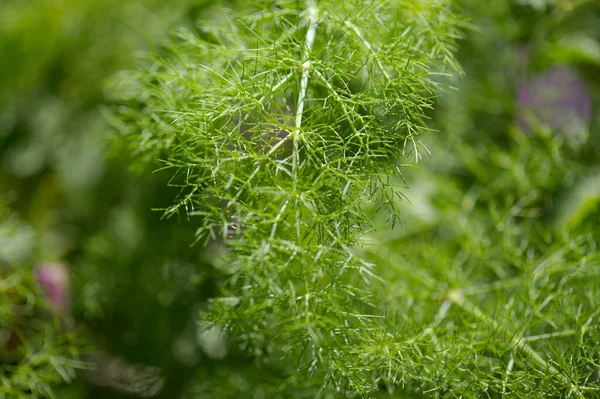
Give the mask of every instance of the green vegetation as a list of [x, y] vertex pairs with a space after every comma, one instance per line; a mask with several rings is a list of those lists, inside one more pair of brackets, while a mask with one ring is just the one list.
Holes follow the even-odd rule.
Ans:
[[[0, 7], [0, 50], [16, 61], [0, 65], [0, 195], [4, 198], [0, 214], [0, 397], [114, 398], [145, 397], [183, 398], [512, 397], [600, 398], [600, 250], [599, 120], [596, 111], [599, 101], [600, 8], [594, 1], [341, 1], [188, 2], [177, 7], [139, 0], [124, 5], [68, 0], [54, 2], [8, 2]], [[57, 281], [70, 291], [66, 305], [56, 300]], [[67, 280], [41, 273], [67, 273]]]

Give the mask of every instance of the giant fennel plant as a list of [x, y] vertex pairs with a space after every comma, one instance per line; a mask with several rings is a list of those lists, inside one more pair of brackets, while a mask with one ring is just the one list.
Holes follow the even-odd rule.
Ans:
[[270, 395], [310, 394], [367, 395], [386, 385], [391, 391], [400, 378], [397, 366], [369, 352], [391, 350], [397, 333], [379, 293], [387, 284], [361, 255], [364, 234], [375, 228], [373, 214], [385, 213], [387, 225], [396, 225], [398, 200], [402, 195], [390, 176], [400, 173], [404, 155], [420, 159], [420, 135], [427, 132], [425, 120], [442, 81], [460, 69], [453, 56], [461, 25], [451, 1], [258, 1], [234, 10], [220, 7], [208, 11], [196, 30], [179, 30], [140, 70], [122, 75], [117, 81], [117, 127], [143, 163], [161, 163], [173, 172], [172, 184], [182, 187], [177, 203], [164, 211], [166, 215], [183, 215], [198, 224], [196, 240], [209, 246], [216, 266], [223, 271], [222, 295], [213, 299], [201, 321], [226, 328], [233, 341], [256, 359], [257, 367], [274, 368], [287, 377], [271, 389]]
[[[442, 131], [427, 144], [435, 155], [417, 169], [403, 169], [409, 188], [396, 172], [406, 154], [414, 155], [438, 84], [457, 66], [451, 56], [458, 23], [448, 2], [422, 1], [361, 2], [265, 2], [204, 10], [203, 2], [188, 15], [205, 12], [199, 24], [176, 35], [147, 60], [145, 69], [122, 77], [117, 124], [141, 164], [163, 161], [166, 169], [156, 177], [171, 174], [182, 195], [166, 215], [178, 214], [189, 221], [154, 224], [135, 214], [149, 203], [161, 204], [174, 188], [157, 191], [130, 183], [115, 184], [119, 166], [91, 192], [63, 188], [65, 198], [83, 197], [85, 205], [76, 212], [94, 223], [73, 235], [79, 243], [70, 252], [73, 316], [92, 331], [69, 330], [70, 319], [44, 300], [46, 284], [27, 267], [49, 259], [27, 208], [73, 220], [73, 212], [59, 212], [46, 193], [30, 195], [31, 181], [21, 187], [28, 197], [39, 198], [30, 205], [9, 196], [24, 222], [0, 203], [0, 398], [149, 396], [162, 386], [160, 397], [194, 398], [403, 397], [597, 397], [600, 390], [598, 320], [600, 305], [598, 231], [597, 115], [588, 133], [589, 112], [580, 123], [542, 125], [546, 114], [538, 102], [515, 109], [515, 85], [534, 83], [549, 63], [587, 63], [578, 70], [597, 76], [597, 1], [546, 1], [461, 0], [462, 9], [479, 29], [462, 42], [460, 59], [467, 76], [436, 107], [433, 124]], [[1, 153], [15, 147], [24, 122], [31, 121], [31, 102], [13, 118], [4, 108], [5, 134]], [[212, 294], [212, 276], [220, 276], [222, 293], [201, 316], [203, 333], [188, 325], [190, 309]], [[197, 247], [188, 248], [194, 224], [216, 268], [204, 270]], [[78, 16], [88, 0], [42, 5], [54, 21], [56, 4]], [[99, 352], [80, 362], [81, 337], [91, 337], [96, 347], [118, 355]], [[19, 28], [12, 43], [39, 37], [19, 23], [4, 25]], [[114, 378], [111, 391], [91, 387], [108, 369]], [[12, 80], [9, 64], [3, 92], [10, 93], [31, 80]], [[52, 72], [48, 93], [71, 99]], [[125, 185], [129, 187], [116, 211], [105, 200]], [[87, 85], [71, 83], [75, 93], [87, 92], [97, 73], [83, 73]], [[81, 70], [107, 72], [104, 63], [84, 63]], [[96, 369], [66, 387], [80, 367]], [[395, 216], [397, 206], [404, 228], [391, 230]], [[58, 60], [70, 77], [75, 62]], [[552, 116], [562, 119], [569, 113], [551, 106]], [[84, 136], [92, 130], [89, 123], [77, 124]], [[199, 340], [206, 355], [200, 359], [195, 342]], [[0, 178], [3, 188], [14, 188], [14, 182]], [[65, 115], [54, 106], [51, 115]], [[413, 204], [400, 200], [405, 192]], [[86, 51], [76, 58], [89, 61]]]

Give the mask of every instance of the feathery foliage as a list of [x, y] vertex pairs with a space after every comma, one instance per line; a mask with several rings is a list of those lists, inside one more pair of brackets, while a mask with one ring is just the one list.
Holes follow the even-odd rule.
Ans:
[[[150, 0], [93, 2], [89, 0], [5, 1], [0, 6], [0, 53], [7, 55], [0, 63], [0, 194], [9, 207], [0, 206], [0, 397], [117, 398], [243, 398], [460, 397], [523, 398], [600, 396], [598, 324], [599, 229], [598, 118], [592, 111], [600, 102], [597, 78], [600, 64], [600, 3], [590, 0], [445, 0], [185, 1], [174, 4]], [[183, 27], [147, 55], [140, 70], [119, 75], [103, 93], [101, 80], [129, 63], [134, 50], [146, 48], [144, 38], [157, 37], [175, 18]], [[105, 157], [100, 112], [106, 94], [117, 104], [108, 118], [122, 132], [112, 157]], [[54, 260], [64, 267], [58, 299], [70, 292], [70, 306], [57, 306], [43, 267]], [[121, 148], [125, 146], [141, 166], [162, 171], [135, 178], [123, 170], [132, 158]], [[77, 373], [83, 338], [93, 343], [89, 372]], [[471, 21], [458, 50], [454, 46], [463, 25], [456, 12]], [[460, 90], [445, 90], [433, 108], [439, 87], [450, 82]], [[430, 150], [432, 156], [415, 168], [406, 168]], [[459, 69], [454, 52], [466, 77], [451, 81]], [[163, 207], [167, 222], [149, 208]], [[87, 331], [71, 329], [74, 320]], [[430, 128], [442, 131], [429, 140]]]
[[598, 319], [600, 256], [597, 247], [598, 225], [567, 232], [554, 227], [547, 214], [557, 190], [574, 171], [570, 152], [559, 136], [546, 133], [528, 137], [515, 130], [507, 148], [488, 147], [468, 152], [457, 138], [440, 140], [454, 155], [443, 157], [444, 151], [436, 145], [431, 146], [438, 158], [428, 170], [418, 172], [421, 179], [414, 187], [420, 194], [413, 199], [422, 212], [405, 219], [407, 234], [390, 240], [372, 254], [374, 262], [381, 266], [380, 275], [388, 281], [386, 306], [403, 315], [402, 328], [412, 332], [396, 344], [401, 379], [413, 378], [405, 383], [410, 391], [448, 393], [453, 397], [587, 397], [600, 391], [597, 361], [600, 348], [597, 337]]
[[119, 111], [121, 131], [144, 160], [155, 161], [162, 157], [166, 168], [174, 169], [173, 183], [183, 187], [178, 203], [164, 212], [169, 215], [182, 211], [190, 217], [201, 217], [196, 239], [204, 243], [223, 240], [221, 266], [228, 273], [221, 298], [216, 298], [205, 318], [226, 327], [247, 351], [268, 363], [283, 358], [285, 374], [299, 371], [312, 375], [318, 386], [340, 392], [366, 394], [377, 389], [378, 380], [385, 379], [387, 366], [377, 365], [370, 376], [361, 367], [347, 368], [347, 354], [368, 344], [370, 330], [380, 321], [373, 291], [380, 279], [354, 249], [363, 233], [373, 227], [367, 205], [376, 203], [394, 225], [396, 220], [395, 204], [402, 194], [390, 182], [390, 176], [399, 171], [403, 151], [421, 157], [419, 135], [427, 131], [424, 121], [439, 85], [437, 77], [459, 69], [452, 55], [460, 22], [453, 14], [451, 2], [378, 1], [368, 2], [336, 1], [268, 1], [255, 3], [238, 13], [223, 8], [209, 15], [224, 15], [195, 33], [181, 29], [145, 69], [123, 77]]

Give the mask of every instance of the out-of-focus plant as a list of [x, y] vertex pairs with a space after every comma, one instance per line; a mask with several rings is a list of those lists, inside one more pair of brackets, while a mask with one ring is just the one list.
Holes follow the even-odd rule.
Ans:
[[[181, 354], [171, 349], [179, 336], [188, 339], [192, 314], [210, 290], [199, 251], [160, 244], [186, 233], [180, 224], [160, 223], [160, 215], [150, 209], [165, 203], [160, 197], [171, 196], [164, 188], [164, 175], [138, 178], [127, 172], [127, 155], [116, 151], [110, 157], [106, 148], [106, 125], [102, 115], [104, 79], [119, 69], [126, 67], [151, 40], [162, 35], [174, 20], [185, 24], [203, 2], [180, 2], [173, 4], [150, 0], [97, 2], [84, 0], [59, 0], [55, 1], [5, 1], [0, 5], [0, 194], [13, 210], [0, 216], [0, 261], [4, 264], [3, 275], [19, 271], [27, 281], [38, 281], [37, 294], [61, 301], [63, 282], [69, 281], [70, 309], [74, 318], [90, 327], [84, 335], [97, 351], [104, 350], [109, 354], [89, 358], [99, 372], [91, 371], [67, 392], [62, 389], [56, 393], [57, 397], [131, 394], [144, 389], [126, 385], [121, 375], [108, 380], [101, 373], [112, 360], [118, 359], [122, 367], [116, 373], [145, 377], [148, 373], [130, 371], [160, 368], [159, 378], [169, 377], [169, 383], [161, 387], [167, 397], [174, 394], [191, 363], [180, 362]], [[62, 317], [57, 325], [51, 317], [29, 318], [25, 321], [54, 332]], [[47, 378], [43, 396], [50, 395], [49, 386], [58, 387], [61, 380], [48, 373], [39, 376], [40, 382]], [[62, 351], [64, 347], [49, 339], [45, 351]], [[202, 355], [199, 345], [193, 340], [189, 352], [196, 351], [194, 366]], [[53, 313], [65, 306], [50, 303]], [[32, 394], [22, 384], [23, 396]], [[96, 382], [101, 388], [90, 389]]]
[[33, 277], [32, 267], [23, 266], [28, 262], [27, 255], [19, 252], [25, 246], [29, 252], [35, 245], [31, 240], [31, 229], [24, 223], [19, 220], [0, 202], [0, 229], [2, 235], [0, 246], [5, 250], [0, 253], [0, 398], [55, 397], [53, 387], [73, 382], [76, 375], [76, 370], [88, 367], [81, 359], [81, 354], [86, 352], [83, 337], [78, 332], [66, 330], [63, 303], [57, 301], [59, 294], [66, 295], [68, 288], [54, 286], [56, 295], [48, 297], [44, 291], [51, 276], [46, 272], [46, 281], [41, 283]]
[[[427, 362], [415, 361], [419, 377], [413, 387], [452, 397], [595, 397], [600, 393], [599, 342], [600, 267], [597, 172], [598, 168], [598, 105], [597, 64], [577, 58], [550, 61], [546, 40], [536, 35], [550, 26], [559, 31], [586, 35], [597, 44], [600, 32], [591, 28], [600, 11], [597, 4], [582, 5], [581, 11], [551, 7], [543, 14], [505, 1], [463, 2], [463, 9], [478, 31], [464, 42], [458, 57], [465, 70], [465, 79], [458, 83], [458, 92], [445, 92], [436, 111], [435, 126], [446, 133], [428, 143], [433, 156], [418, 170], [407, 172], [404, 177], [413, 183], [406, 193], [412, 204], [403, 203], [404, 234], [394, 235], [384, 232], [373, 236], [373, 241], [387, 244], [371, 251], [374, 261], [382, 267], [397, 313], [410, 315], [403, 325], [415, 330], [409, 342], [427, 356]], [[518, 96], [522, 90], [531, 90], [533, 102]]]

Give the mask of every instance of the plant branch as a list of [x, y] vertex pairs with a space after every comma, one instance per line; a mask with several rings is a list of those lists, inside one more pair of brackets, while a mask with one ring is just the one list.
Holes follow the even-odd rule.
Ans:
[[299, 240], [301, 236], [300, 227], [300, 211], [297, 200], [299, 155], [299, 136], [301, 132], [302, 121], [305, 103], [308, 87], [311, 63], [310, 59], [313, 46], [315, 39], [318, 20], [317, 10], [313, 0], [307, 0], [308, 7], [307, 11], [308, 27], [305, 40], [301, 67], [302, 69], [301, 76], [300, 89], [297, 102], [297, 108], [295, 118], [295, 128], [293, 134], [293, 155], [292, 160], [293, 190], [293, 195], [296, 196], [295, 201], [295, 215], [296, 239]]
[[504, 324], [493, 319], [484, 314], [482, 310], [470, 301], [462, 294], [460, 290], [451, 290], [447, 296], [448, 300], [476, 318], [481, 321], [492, 327], [493, 330], [504, 332], [506, 336], [510, 336], [510, 344], [513, 345], [537, 364], [544, 369], [549, 371], [553, 375], [562, 383], [569, 386], [570, 391], [579, 397], [584, 398], [582, 393], [577, 386], [572, 383], [567, 376], [562, 373], [551, 364], [544, 360], [541, 355], [526, 343], [526, 339], [519, 334], [509, 332], [507, 327]]
[[389, 81], [390, 77], [388, 73], [385, 69], [380, 60], [376, 54], [371, 43], [368, 41], [366, 39], [358, 27], [349, 21], [345, 21], [346, 26], [356, 35], [363, 44], [369, 51], [374, 59], [379, 68], [382, 72], [387, 80]]

